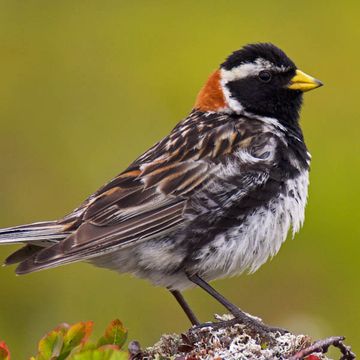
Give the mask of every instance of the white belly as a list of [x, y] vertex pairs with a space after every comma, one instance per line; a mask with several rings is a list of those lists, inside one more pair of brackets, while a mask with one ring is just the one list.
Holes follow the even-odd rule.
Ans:
[[199, 261], [198, 265], [199, 271], [208, 280], [235, 275], [247, 271], [251, 273], [255, 271], [271, 257], [277, 254], [283, 242], [284, 242], [291, 227], [293, 236], [301, 227], [303, 223], [309, 183], [308, 170], [295, 179], [287, 181], [285, 194], [282, 194], [277, 198], [271, 201], [267, 206], [263, 206], [247, 217], [245, 221], [239, 226], [234, 226], [226, 235], [222, 234], [217, 235], [214, 241], [199, 254]]

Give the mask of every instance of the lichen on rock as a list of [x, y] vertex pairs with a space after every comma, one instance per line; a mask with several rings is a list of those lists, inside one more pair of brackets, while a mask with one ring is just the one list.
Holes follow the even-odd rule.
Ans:
[[[136, 356], [137, 359], [148, 360], [152, 359], [157, 360], [243, 360], [255, 359], [258, 360], [281, 359], [297, 360], [301, 359], [314, 360], [330, 360], [325, 354], [330, 345], [335, 345], [343, 339], [339, 337], [334, 337], [333, 343], [325, 341], [317, 347], [313, 345], [310, 337], [306, 335], [297, 335], [289, 332], [284, 334], [276, 333], [272, 333], [270, 341], [262, 339], [259, 335], [251, 332], [244, 325], [238, 324], [227, 327], [214, 328], [212, 327], [192, 328], [185, 333], [180, 335], [175, 334], [167, 335], [163, 335], [159, 341], [153, 346], [146, 349]], [[352, 352], [341, 342], [345, 350], [343, 351], [348, 351], [350, 357], [342, 357], [342, 359], [352, 359]], [[228, 314], [217, 318], [221, 320], [229, 320]], [[313, 349], [308, 353], [306, 349]]]

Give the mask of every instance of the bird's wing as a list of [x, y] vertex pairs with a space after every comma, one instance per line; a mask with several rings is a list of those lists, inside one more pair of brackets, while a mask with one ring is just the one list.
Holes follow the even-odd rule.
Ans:
[[162, 234], [170, 233], [185, 222], [184, 212], [189, 198], [196, 192], [206, 187], [216, 176], [219, 167], [229, 161], [236, 151], [242, 148], [246, 150], [250, 146], [252, 137], [232, 121], [205, 121], [200, 118], [197, 123], [188, 120], [181, 123], [164, 139], [135, 161], [130, 167], [88, 199], [82, 206], [64, 220], [70, 222], [75, 216], [78, 226], [72, 235], [54, 245], [38, 252], [18, 266], [17, 273], [25, 273], [94, 257], [110, 252], [138, 241], [144, 241]]

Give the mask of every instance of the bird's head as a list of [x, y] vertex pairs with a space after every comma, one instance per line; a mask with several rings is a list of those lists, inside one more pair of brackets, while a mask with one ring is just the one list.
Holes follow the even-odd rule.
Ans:
[[322, 86], [321, 82], [299, 70], [294, 63], [282, 50], [270, 43], [258, 43], [248, 45], [230, 55], [226, 60], [209, 78], [207, 82], [200, 92], [194, 108], [204, 111], [224, 112], [242, 114], [251, 114], [259, 116], [275, 118], [282, 122], [297, 120], [302, 100], [302, 93]]

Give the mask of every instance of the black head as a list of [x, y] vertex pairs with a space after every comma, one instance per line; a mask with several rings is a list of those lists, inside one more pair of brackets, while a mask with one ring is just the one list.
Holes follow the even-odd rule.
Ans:
[[275, 118], [282, 122], [287, 123], [297, 121], [302, 101], [302, 93], [313, 88], [320, 86], [320, 82], [298, 70], [295, 64], [283, 51], [274, 45], [269, 43], [259, 43], [248, 45], [230, 55], [220, 68], [221, 74], [221, 83], [226, 100], [230, 109], [238, 113], [247, 112], [255, 115]]
[[230, 70], [242, 64], [247, 63], [254, 63], [258, 59], [263, 59], [268, 61], [276, 66], [282, 66], [296, 69], [296, 66], [292, 60], [288, 58], [286, 54], [280, 49], [274, 45], [270, 43], [258, 43], [254, 44], [249, 44], [243, 47], [243, 48], [232, 53], [221, 66], [223, 69]]

